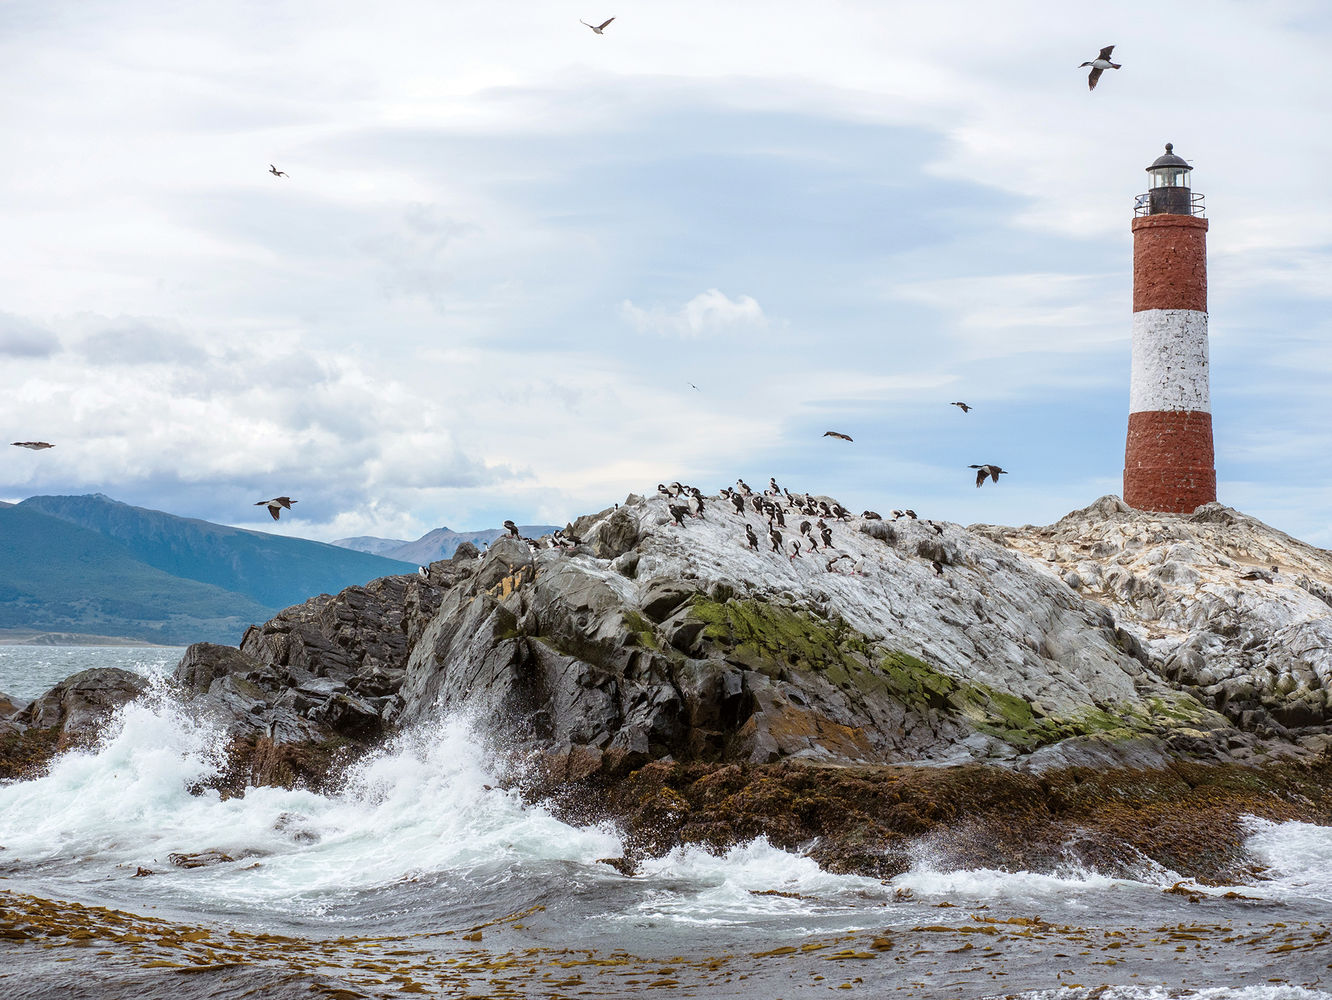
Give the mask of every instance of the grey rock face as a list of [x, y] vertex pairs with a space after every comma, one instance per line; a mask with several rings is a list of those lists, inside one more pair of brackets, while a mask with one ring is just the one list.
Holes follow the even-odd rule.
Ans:
[[18, 713], [13, 721], [21, 726], [35, 728], [59, 728], [63, 741], [94, 731], [104, 724], [115, 710], [140, 696], [148, 687], [148, 681], [141, 676], [118, 668], [96, 668], [83, 671], [66, 678]]

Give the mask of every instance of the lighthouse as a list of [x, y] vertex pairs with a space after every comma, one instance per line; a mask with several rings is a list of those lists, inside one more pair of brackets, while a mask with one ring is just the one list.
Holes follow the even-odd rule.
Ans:
[[1203, 217], [1203, 199], [1190, 185], [1191, 166], [1166, 143], [1165, 153], [1148, 166], [1149, 190], [1137, 196], [1132, 227], [1134, 245], [1132, 351], [1130, 402], [1122, 497], [1133, 508], [1159, 512], [1188, 513], [1217, 497], [1209, 387], [1206, 245], [1207, 219]]

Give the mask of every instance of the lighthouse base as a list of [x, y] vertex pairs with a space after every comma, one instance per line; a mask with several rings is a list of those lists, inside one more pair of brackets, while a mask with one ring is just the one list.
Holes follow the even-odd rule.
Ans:
[[1133, 508], [1157, 512], [1190, 513], [1199, 506], [1217, 500], [1211, 413], [1205, 411], [1166, 410], [1134, 412], [1129, 417], [1124, 474], [1123, 500]]

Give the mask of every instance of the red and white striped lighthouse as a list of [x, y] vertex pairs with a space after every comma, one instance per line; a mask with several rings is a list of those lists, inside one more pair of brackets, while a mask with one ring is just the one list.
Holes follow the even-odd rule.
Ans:
[[1206, 246], [1207, 219], [1202, 216], [1202, 196], [1191, 191], [1189, 177], [1192, 167], [1167, 144], [1163, 155], [1149, 165], [1150, 189], [1138, 197], [1132, 227], [1134, 246], [1132, 363], [1129, 417], [1124, 470], [1123, 500], [1134, 508], [1162, 512], [1187, 513], [1217, 498], [1209, 388]]

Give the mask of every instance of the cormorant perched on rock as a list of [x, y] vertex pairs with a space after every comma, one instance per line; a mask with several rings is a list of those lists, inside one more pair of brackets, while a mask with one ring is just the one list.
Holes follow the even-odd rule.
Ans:
[[671, 498], [675, 495], [662, 483], [659, 483], [657, 487], [657, 491], [662, 497]]
[[897, 521], [904, 515], [904, 511], [895, 509], [891, 511], [893, 521]]
[[914, 510], [910, 509], [903, 510], [903, 514], [912, 520], [916, 520], [918, 516]]
[[684, 518], [688, 512], [688, 507], [673, 504], [669, 504], [667, 509], [677, 525], [683, 526], [684, 522]]
[[750, 548], [756, 551], [758, 550], [758, 539], [752, 526], [747, 522], [745, 526], [749, 549]]
[[676, 481], [671, 483], [668, 488], [671, 496], [677, 497], [686, 489], [680, 482]]
[[825, 548], [830, 547], [832, 538], [832, 533], [829, 527], [825, 526], [821, 532], [822, 541]]
[[254, 505], [259, 506], [265, 506], [274, 520], [279, 520], [281, 509], [291, 510], [291, 505], [299, 501], [294, 500], [286, 496], [273, 498], [269, 500], [256, 502]]
[[926, 522], [934, 531], [937, 535], [941, 535], [944, 533], [942, 527], [936, 524], [931, 520]]
[[767, 493], [775, 496], [781, 494], [781, 491], [776, 482], [774, 477], [770, 477], [770, 481]]
[[873, 511], [867, 510], [862, 513], [862, 518], [866, 520], [883, 520], [880, 514]]
[[42, 450], [54, 447], [51, 443], [43, 441], [17, 441], [12, 443], [13, 446], [19, 447], [31, 450]]
[[778, 505], [774, 505], [773, 514], [778, 525], [782, 527], [786, 527], [786, 524], [783, 509]]
[[772, 544], [772, 551], [777, 552], [781, 551], [783, 542], [782, 533], [774, 529], [770, 529], [769, 534], [770, 540]]
[[802, 535], [810, 535], [813, 526], [809, 520], [803, 520], [799, 526], [799, 530]]
[[730, 495], [730, 499], [737, 513], [741, 515], [744, 514], [745, 503], [742, 495], [738, 493], [734, 493]]
[[1096, 59], [1082, 63], [1078, 68], [1092, 67], [1088, 80], [1089, 90], [1094, 90], [1103, 71], [1111, 68], [1116, 69], [1121, 68], [1120, 64], [1116, 64], [1110, 61], [1110, 56], [1115, 46], [1110, 45], [1102, 48]]
[[966, 402], [956, 401], [949, 404], [960, 408], [966, 414], [972, 407], [967, 404]]
[[698, 490], [687, 495], [686, 500], [687, 507], [692, 516], [703, 518], [704, 505], [702, 497]]
[[988, 476], [997, 484], [999, 475], [1008, 473], [997, 465], [991, 464], [978, 465], [972, 464], [967, 467], [978, 470], [975, 484], [978, 489]]
[[749, 495], [754, 491], [741, 479], [737, 479], [737, 487], [742, 494]]
[[520, 537], [518, 529], [515, 523], [511, 520], [505, 520], [503, 523], [503, 527], [509, 532], [510, 536], [516, 538]]
[[938, 560], [932, 560], [932, 567], [938, 576], [943, 576], [943, 564]]
[[580, 22], [591, 29], [595, 33], [599, 35], [603, 34], [606, 27], [616, 19], [612, 17], [603, 22], [599, 25], [593, 25], [580, 19]]
[[843, 433], [829, 430], [825, 432], [823, 436], [827, 437], [831, 437], [849, 442], [853, 441], [852, 437]]
[[792, 547], [792, 554], [788, 557], [792, 562], [795, 558], [800, 556], [800, 544], [799, 540], [793, 540]]
[[761, 497], [757, 495], [751, 495], [751, 504], [755, 512], [762, 514], [763, 512], [763, 502]]
[[421, 578], [425, 579], [429, 579], [429, 572], [427, 567], [423, 566], [418, 566], [418, 574]]

